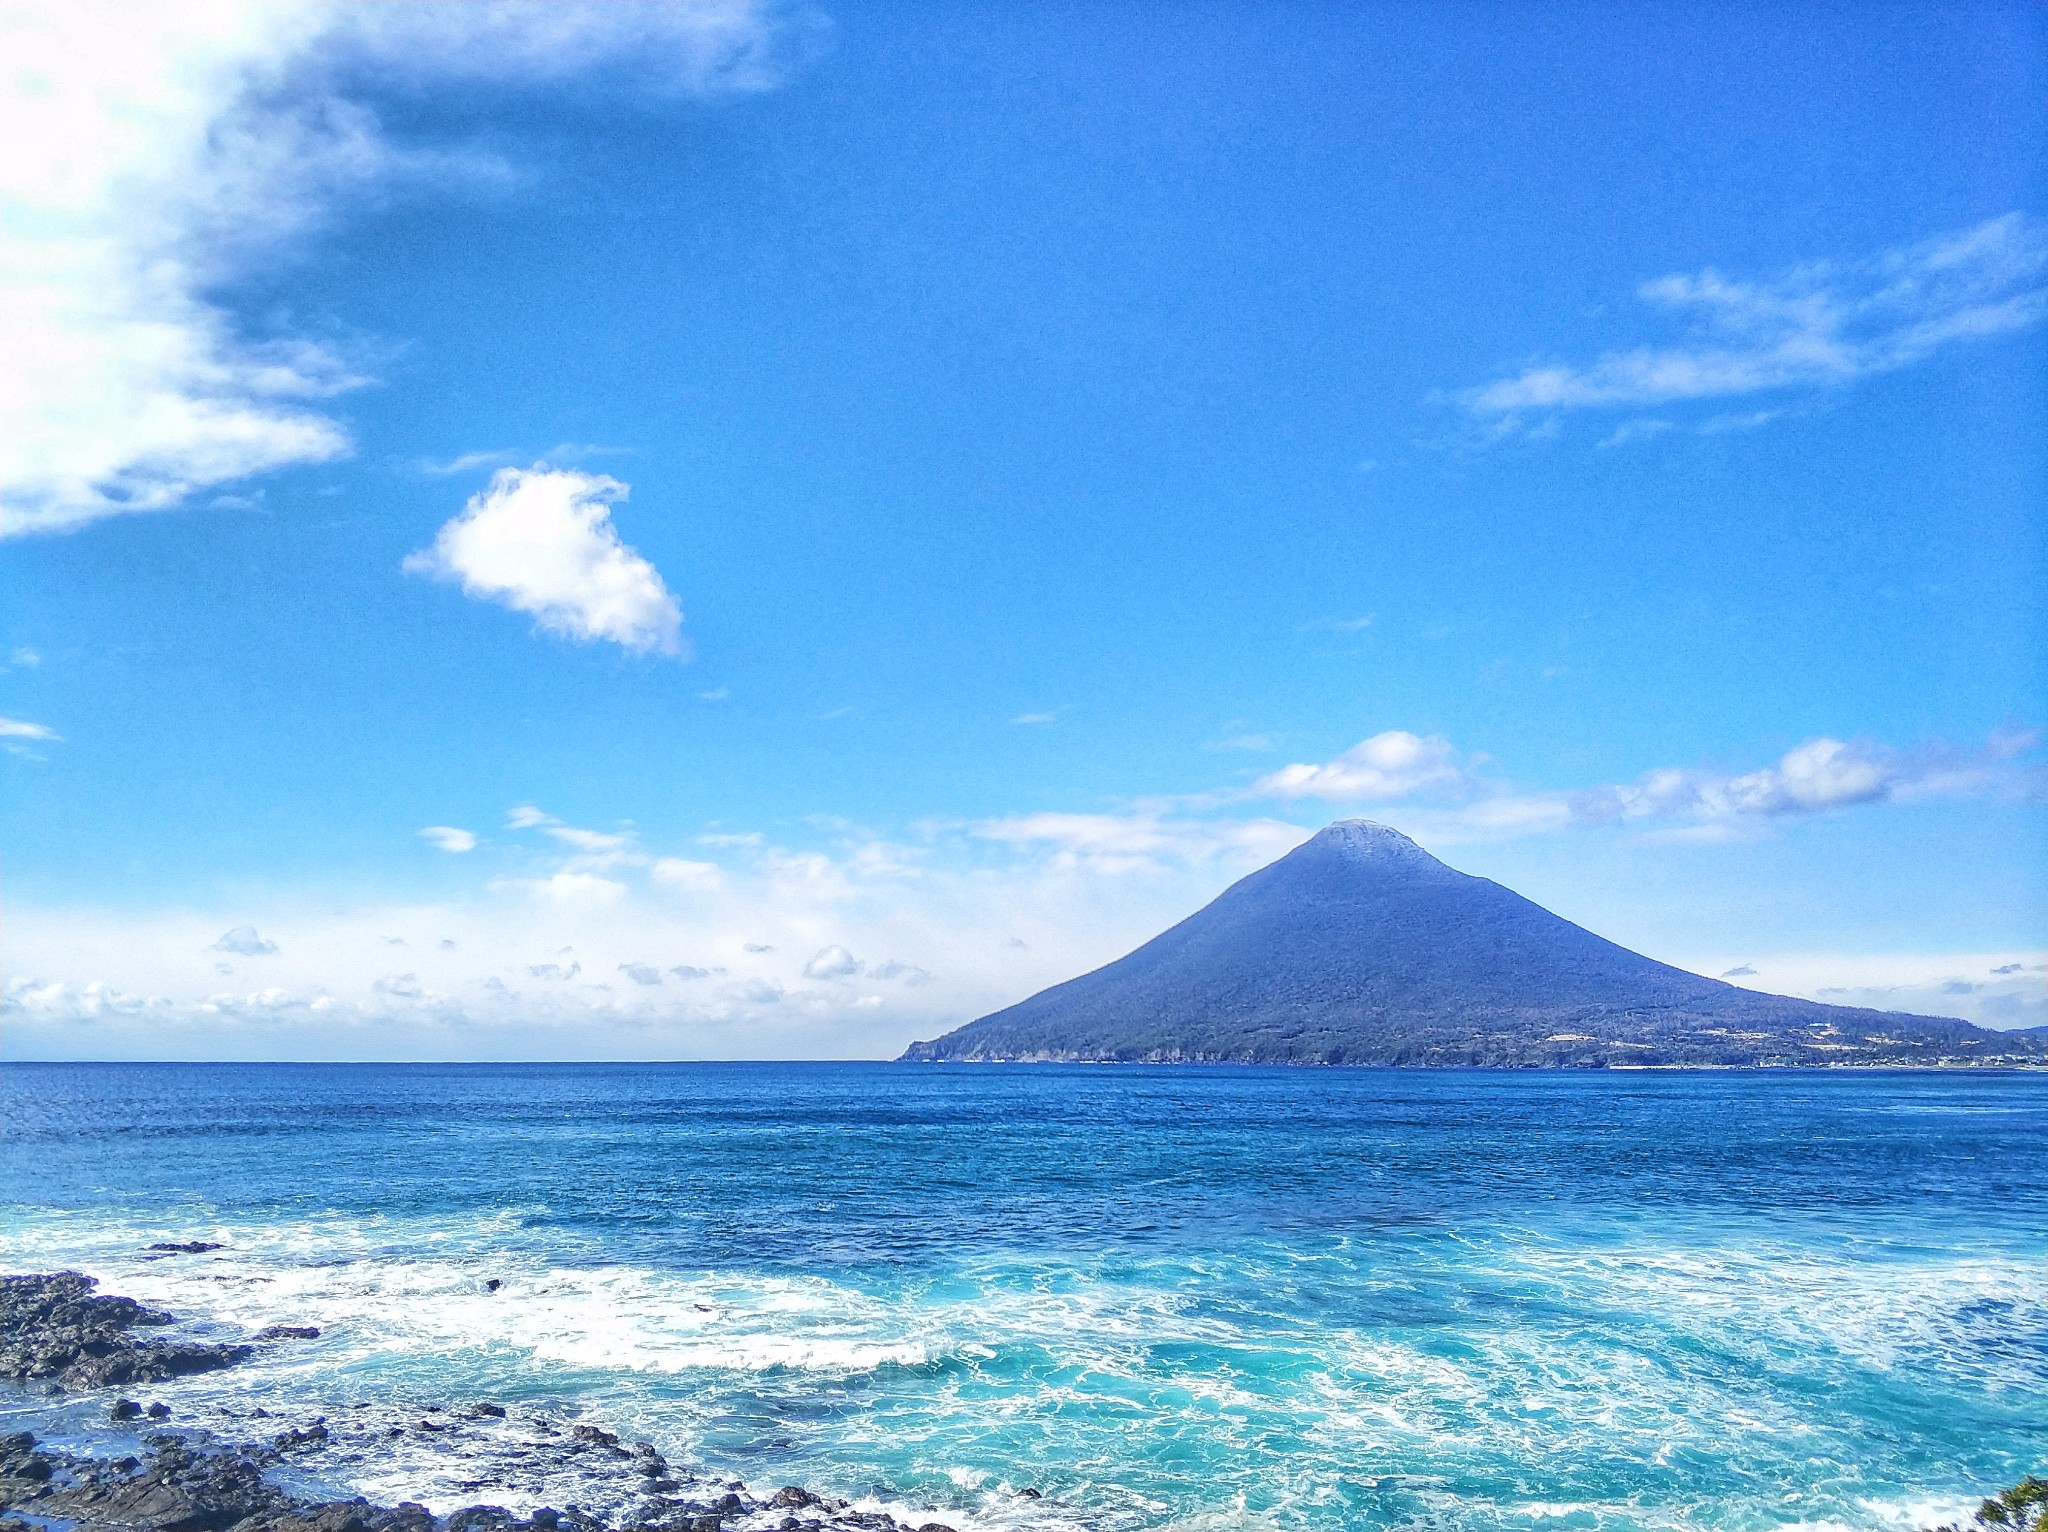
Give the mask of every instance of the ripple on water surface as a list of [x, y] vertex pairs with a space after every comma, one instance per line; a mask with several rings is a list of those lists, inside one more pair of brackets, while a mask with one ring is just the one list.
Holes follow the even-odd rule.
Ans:
[[[603, 1422], [757, 1483], [795, 1481], [976, 1526], [1168, 1527], [1859, 1528], [1921, 1525], [2047, 1459], [2048, 1078], [2004, 1076], [1509, 1076], [1260, 1071], [672, 1067], [655, 1069], [7, 1069], [10, 1267], [72, 1265], [213, 1329], [315, 1323], [322, 1337], [156, 1391], [194, 1421], [250, 1408], [406, 1413], [480, 1398]], [[482, 1437], [466, 1461], [417, 1432], [376, 1455], [306, 1465], [364, 1493], [528, 1505], [573, 1498], [491, 1467]], [[222, 1240], [217, 1253], [149, 1259], [145, 1246], [168, 1237]]]

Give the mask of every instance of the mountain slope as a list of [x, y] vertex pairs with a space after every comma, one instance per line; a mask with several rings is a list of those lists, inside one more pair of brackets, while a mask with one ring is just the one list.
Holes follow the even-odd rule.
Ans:
[[1605, 940], [1491, 881], [1457, 872], [1388, 827], [1356, 819], [1333, 825], [1287, 856], [1238, 882], [1197, 913], [1120, 960], [906, 1051], [905, 1060], [1207, 1061], [1336, 1064], [1538, 1065], [1930, 1062], [1988, 1057], [2038, 1058], [2048, 1051], [2039, 1040], [1987, 1031], [1958, 1020], [1839, 1007], [1757, 993], [1670, 967]]

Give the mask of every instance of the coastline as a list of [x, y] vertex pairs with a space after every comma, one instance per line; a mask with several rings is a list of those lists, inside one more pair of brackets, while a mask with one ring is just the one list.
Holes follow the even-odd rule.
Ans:
[[[177, 1420], [169, 1404], [129, 1397], [155, 1383], [238, 1366], [263, 1346], [319, 1337], [311, 1326], [272, 1326], [241, 1343], [159, 1338], [178, 1317], [98, 1290], [96, 1278], [69, 1272], [0, 1275], [0, 1384], [26, 1403], [107, 1396], [104, 1415], [117, 1427], [133, 1428], [129, 1450], [74, 1451], [25, 1431], [0, 1434], [0, 1528], [7, 1532], [495, 1532], [956, 1532], [937, 1518], [913, 1521], [791, 1484], [766, 1493], [703, 1467], [673, 1465], [648, 1441], [629, 1443], [601, 1426], [487, 1401], [379, 1413], [359, 1405], [312, 1416], [280, 1415], [254, 1404], [236, 1423], [255, 1440], [229, 1440], [221, 1430]], [[569, 1490], [523, 1514], [484, 1500], [438, 1514], [419, 1499], [386, 1504], [320, 1493], [322, 1458], [362, 1461], [405, 1434], [422, 1436], [485, 1467], [479, 1490], [495, 1478]], [[194, 1241], [157, 1247], [166, 1256], [219, 1248]], [[390, 1423], [392, 1413], [418, 1417], [411, 1425]]]

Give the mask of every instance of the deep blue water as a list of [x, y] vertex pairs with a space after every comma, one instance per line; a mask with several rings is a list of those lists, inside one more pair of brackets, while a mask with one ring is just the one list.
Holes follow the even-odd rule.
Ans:
[[[160, 1393], [194, 1421], [260, 1401], [274, 1410], [391, 1409], [485, 1397], [583, 1415], [758, 1482], [793, 1482], [942, 1511], [955, 1525], [1087, 1527], [1906, 1528], [2048, 1463], [2048, 1076], [1950, 1073], [1531, 1073], [761, 1065], [445, 1067], [11, 1065], [1, 1070], [8, 1268], [75, 1266], [214, 1329], [314, 1322], [323, 1338]], [[329, 1478], [373, 1494], [421, 1494], [443, 1510], [470, 1499], [447, 1464], [399, 1444], [381, 1464], [330, 1464]], [[154, 1239], [221, 1239], [210, 1256], [144, 1259]], [[14, 1415], [83, 1432], [83, 1414], [17, 1399]]]

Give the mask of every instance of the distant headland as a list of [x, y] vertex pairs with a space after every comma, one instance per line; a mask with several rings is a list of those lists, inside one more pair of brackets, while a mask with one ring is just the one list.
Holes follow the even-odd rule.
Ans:
[[1955, 1019], [1837, 1006], [1752, 991], [1671, 967], [1597, 936], [1498, 884], [1451, 868], [1394, 829], [1363, 819], [1333, 824], [1285, 857], [1237, 882], [1206, 907], [1125, 957], [906, 1051], [903, 1060], [929, 1062], [1110, 1062], [1472, 1067], [2031, 1065], [2048, 1061], [2048, 1028], [2002, 1033]]

